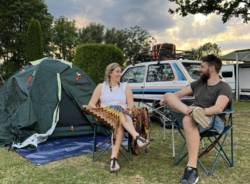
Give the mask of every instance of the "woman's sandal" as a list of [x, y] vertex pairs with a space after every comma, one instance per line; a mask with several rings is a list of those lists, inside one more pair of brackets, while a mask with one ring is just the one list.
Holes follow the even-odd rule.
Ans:
[[110, 164], [110, 172], [116, 172], [120, 170], [120, 167], [117, 161], [117, 158], [114, 157], [110, 159], [111, 163]]
[[142, 137], [138, 135], [137, 137], [136, 135], [136, 140], [135, 138], [137, 145], [140, 147], [138, 148], [143, 148], [148, 146], [150, 142]]

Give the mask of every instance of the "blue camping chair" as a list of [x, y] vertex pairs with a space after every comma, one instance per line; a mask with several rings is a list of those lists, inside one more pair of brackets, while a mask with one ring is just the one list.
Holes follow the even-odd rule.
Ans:
[[[200, 151], [198, 157], [198, 163], [199, 165], [204, 171], [207, 176], [210, 176], [214, 174], [215, 170], [219, 160], [219, 158], [222, 158], [229, 167], [233, 167], [234, 165], [234, 153], [233, 130], [233, 116], [232, 103], [229, 103], [229, 104], [225, 111], [220, 113], [215, 114], [214, 118], [213, 119], [213, 124], [214, 126], [216, 116], [225, 116], [225, 126], [223, 130], [220, 134], [212, 127], [212, 128], [200, 134], [201, 144], [202, 142], [204, 143], [206, 139], [208, 143], [208, 144], [203, 146], [203, 147]], [[184, 141], [180, 149], [180, 153], [178, 155], [177, 159], [175, 159], [175, 165], [177, 165], [186, 158], [188, 154], [185, 148], [186, 145], [185, 138], [183, 131], [182, 124], [183, 115], [179, 113], [173, 112], [172, 113], [175, 118], [177, 129]], [[212, 150], [215, 150], [215, 155], [210, 166], [208, 166], [202, 161], [205, 156]], [[230, 140], [229, 150], [225, 150], [225, 144], [228, 137]]]
[[[106, 124], [98, 121], [94, 116], [90, 115], [91, 118], [93, 118], [93, 120], [91, 123], [91, 125], [93, 129], [93, 135], [92, 154], [92, 160], [93, 162], [97, 160], [106, 152], [111, 149], [112, 143], [111, 141], [112, 137], [112, 128], [110, 127]], [[125, 135], [125, 141], [127, 141], [127, 145], [121, 145], [121, 151], [120, 151], [122, 156], [129, 161], [132, 160], [132, 147], [131, 142], [132, 138], [128, 133], [126, 134]], [[105, 138], [102, 142], [101, 144], [97, 144], [97, 134], [102, 134]], [[87, 113], [83, 108], [83, 112]], [[125, 152], [129, 153], [128, 154], [128, 155], [124, 153]]]

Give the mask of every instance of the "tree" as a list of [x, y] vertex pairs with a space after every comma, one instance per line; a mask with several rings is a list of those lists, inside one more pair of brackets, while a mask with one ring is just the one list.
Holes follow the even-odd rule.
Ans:
[[58, 58], [63, 58], [63, 59], [71, 61], [73, 59], [74, 55], [74, 47], [76, 46], [77, 36], [77, 30], [75, 26], [75, 22], [73, 21], [68, 20], [67, 18], [61, 17], [59, 19], [55, 20], [53, 29], [53, 34], [52, 38], [53, 44], [59, 52], [57, 55]]
[[104, 37], [104, 42], [107, 44], [111, 44], [115, 45], [122, 50], [126, 47], [127, 39], [127, 38], [123, 30], [120, 30], [113, 28], [109, 29], [106, 29], [106, 31]]
[[31, 61], [39, 59], [43, 57], [43, 50], [44, 52], [43, 46], [43, 42], [41, 26], [39, 21], [35, 19], [32, 18], [29, 24], [29, 25], [26, 37], [26, 47], [25, 51], [26, 53], [26, 57], [28, 61]]
[[205, 56], [209, 54], [214, 54], [218, 56], [219, 56], [221, 51], [219, 47], [216, 43], [212, 43], [208, 42], [196, 49], [194, 49], [194, 58], [198, 60], [199, 60], [204, 56]]
[[225, 0], [175, 0], [168, 0], [176, 3], [177, 7], [176, 9], [169, 9], [170, 14], [171, 13], [176, 13], [182, 16], [186, 16], [189, 14], [195, 14], [200, 13], [206, 15], [211, 14], [209, 13], [214, 13], [222, 15], [222, 20], [224, 23], [228, 21], [231, 17], [240, 17], [244, 20], [242, 21], [246, 23], [250, 20], [250, 11], [249, 13], [250, 5], [250, 1], [248, 0], [229, 0], [231, 1]]
[[138, 26], [135, 26], [128, 29], [127, 28], [123, 30], [126, 40], [126, 44], [124, 48], [123, 47], [123, 51], [127, 59], [126, 65], [127, 64], [132, 64], [137, 60], [138, 56], [142, 53], [148, 52], [150, 50], [150, 46], [153, 38], [147, 31]]
[[[0, 59], [4, 61], [4, 68], [8, 66], [13, 66], [9, 69], [13, 70], [10, 73], [14, 72], [22, 66], [22, 65], [27, 63], [27, 60], [25, 60], [25, 40], [29, 22], [31, 18], [36, 19], [40, 21], [41, 27], [43, 34], [43, 46], [46, 53], [49, 51], [49, 46], [50, 34], [50, 30], [52, 22], [52, 17], [50, 13], [48, 13], [47, 6], [45, 5], [43, 0], [0, 0], [0, 45]], [[5, 63], [11, 61], [11, 63], [7, 64]]]
[[113, 28], [105, 30], [104, 26], [100, 24], [91, 24], [85, 28], [81, 29], [79, 33], [79, 43], [99, 43], [112, 44], [116, 46], [122, 50], [125, 57], [125, 65], [129, 64], [134, 63], [134, 62], [142, 52], [148, 52], [150, 49], [150, 45], [153, 38], [152, 37], [147, 31], [138, 26], [122, 29], [117, 29]]
[[106, 66], [111, 63], [114, 62], [121, 64], [125, 61], [124, 60], [123, 54], [121, 50], [115, 46], [110, 44], [83, 44], [79, 46], [78, 46], [76, 50], [76, 52], [73, 63], [80, 67], [82, 69], [97, 83], [103, 81]]
[[91, 23], [91, 24], [86, 27], [81, 29], [79, 32], [79, 43], [102, 43], [104, 39], [104, 26], [100, 24]]

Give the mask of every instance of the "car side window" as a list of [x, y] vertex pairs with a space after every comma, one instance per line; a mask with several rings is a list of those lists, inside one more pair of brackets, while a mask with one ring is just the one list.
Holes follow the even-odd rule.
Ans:
[[139, 66], [137, 67], [132, 67], [127, 70], [124, 74], [121, 79], [122, 82], [135, 83], [142, 83], [144, 81], [145, 71], [145, 66]]
[[182, 63], [185, 68], [189, 74], [192, 79], [197, 80], [200, 78], [200, 64], [198, 63]]
[[167, 64], [159, 64], [149, 65], [148, 69], [147, 78], [147, 82], [155, 82], [170, 81], [174, 80], [175, 77], [172, 69], [170, 65], [171, 64], [165, 63]]

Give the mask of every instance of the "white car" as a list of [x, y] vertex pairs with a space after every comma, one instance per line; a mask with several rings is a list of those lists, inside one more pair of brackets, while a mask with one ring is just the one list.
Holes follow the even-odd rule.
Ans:
[[134, 97], [135, 101], [144, 100], [158, 100], [167, 92], [175, 92], [179, 90], [183, 87], [189, 85], [191, 81], [197, 80], [200, 76], [199, 72], [200, 62], [192, 60], [168, 60], [166, 61], [159, 61], [145, 62], [133, 65], [130, 65], [123, 71], [121, 81], [124, 82], [128, 82], [132, 90]]

